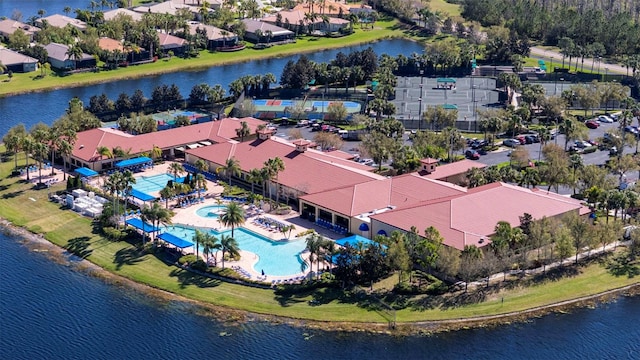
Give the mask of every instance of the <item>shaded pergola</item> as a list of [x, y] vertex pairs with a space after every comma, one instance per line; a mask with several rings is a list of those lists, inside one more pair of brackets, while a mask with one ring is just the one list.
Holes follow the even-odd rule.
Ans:
[[456, 79], [452, 78], [437, 78], [436, 80], [437, 88], [454, 89], [456, 86]]
[[183, 239], [176, 236], [172, 234], [166, 232], [159, 235], [158, 238], [171, 245], [181, 250], [188, 247], [194, 246], [194, 243]]
[[157, 197], [151, 195], [141, 191], [134, 189], [132, 189], [129, 194], [131, 196], [141, 201], [146, 205], [147, 200], [148, 201], [153, 201], [157, 200]]
[[374, 241], [369, 239], [362, 236], [355, 234], [357, 235], [351, 235], [351, 236], [336, 240], [335, 243], [341, 246], [349, 245], [353, 247], [357, 246], [357, 244], [362, 243], [363, 245], [367, 245], [377, 243]]
[[120, 161], [114, 164], [115, 167], [119, 169], [133, 169], [145, 166], [149, 166], [153, 165], [153, 161], [151, 158], [147, 157], [135, 157], [137, 158], [128, 159]]
[[161, 229], [150, 224], [145, 222], [138, 218], [132, 218], [125, 221], [125, 224], [133, 227], [142, 232], [143, 238], [144, 240], [145, 235], [148, 234], [157, 232]]
[[98, 175], [98, 172], [95, 171], [91, 169], [85, 167], [81, 167], [76, 169], [75, 168], [75, 173], [82, 177], [88, 178], [93, 177]]

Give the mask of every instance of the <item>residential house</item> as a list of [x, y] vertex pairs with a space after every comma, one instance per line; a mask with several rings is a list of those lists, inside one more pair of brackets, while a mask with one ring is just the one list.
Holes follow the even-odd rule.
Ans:
[[305, 12], [301, 10], [280, 10], [277, 14], [264, 17], [261, 21], [278, 26], [282, 26], [297, 33], [305, 32], [308, 30], [320, 30], [323, 23], [322, 17], [317, 14], [313, 14], [313, 17], [307, 16]]
[[110, 10], [103, 13], [104, 19], [105, 21], [109, 21], [113, 20], [117, 17], [120, 16], [128, 16], [132, 18], [132, 20], [136, 22], [141, 20], [143, 15], [139, 12], [134, 11], [124, 8], [118, 8], [116, 9]]
[[153, 3], [149, 5], [143, 5], [133, 8], [132, 10], [141, 14], [150, 13], [162, 14], [177, 15], [180, 9], [185, 9], [189, 11], [194, 15], [194, 20], [199, 14], [199, 7], [182, 4], [171, 1], [165, 1], [160, 3]]
[[158, 33], [160, 50], [165, 54], [168, 54], [169, 51], [171, 51], [176, 55], [181, 55], [186, 52], [187, 42], [186, 40], [176, 36], [161, 32]]
[[238, 36], [231, 32], [209, 25], [204, 24], [197, 22], [189, 22], [189, 34], [194, 35], [199, 31], [205, 31], [207, 39], [207, 50], [214, 50], [221, 47], [230, 47], [238, 45]]
[[48, 61], [51, 65], [52, 68], [65, 70], [87, 68], [96, 67], [96, 59], [91, 55], [84, 53], [78, 59], [74, 59], [69, 56], [69, 48], [67, 45], [55, 43], [51, 43], [43, 47], [47, 50], [48, 56]]
[[63, 15], [58, 14], [54, 14], [49, 16], [37, 19], [35, 23], [38, 27], [42, 28], [45, 22], [50, 26], [62, 28], [66, 27], [68, 25], [74, 27], [83, 33], [87, 28], [87, 24], [83, 21]]
[[[265, 34], [270, 31], [272, 36], [268, 39], [270, 43], [277, 43], [288, 42], [294, 39], [295, 33], [292, 31], [286, 29], [263, 21], [252, 19], [243, 19], [242, 21], [245, 25], [245, 34], [244, 38], [249, 41], [256, 43], [261, 42], [266, 42]], [[258, 34], [262, 34], [259, 38]]]
[[0, 40], [6, 42], [11, 34], [12, 35], [15, 31], [19, 29], [25, 33], [29, 38], [32, 43], [33, 39], [33, 35], [40, 30], [39, 28], [17, 21], [10, 19], [0, 20]]
[[35, 71], [37, 68], [38, 60], [33, 58], [8, 49], [0, 48], [0, 63], [7, 67], [6, 71], [10, 71], [14, 72], [23, 73]]

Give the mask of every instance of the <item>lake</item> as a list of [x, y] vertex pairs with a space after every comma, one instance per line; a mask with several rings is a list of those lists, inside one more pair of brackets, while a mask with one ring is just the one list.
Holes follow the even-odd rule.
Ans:
[[[137, 89], [142, 90], [146, 97], [150, 97], [154, 87], [164, 84], [176, 84], [185, 98], [189, 95], [192, 87], [197, 84], [205, 82], [211, 85], [219, 84], [228, 92], [228, 84], [242, 76], [260, 74], [273, 73], [279, 82], [283, 67], [290, 60], [297, 60], [299, 55], [252, 61], [209, 68], [196, 71], [185, 71], [142, 78], [118, 81], [93, 85], [20, 95], [0, 98], [0, 137], [4, 135], [10, 127], [22, 122], [28, 129], [39, 121], [50, 125], [53, 121], [62, 115], [68, 106], [68, 101], [76, 95], [87, 105], [91, 96], [106, 93], [110, 99], [115, 100], [120, 93], [125, 92], [131, 95]], [[356, 50], [363, 50], [371, 46], [377, 55], [385, 53], [394, 56], [401, 54], [409, 55], [415, 52], [422, 52], [423, 48], [419, 43], [402, 39], [392, 39], [369, 44], [353, 46], [345, 48], [322, 51], [306, 54], [310, 59], [317, 62], [327, 62], [335, 58], [337, 52], [349, 53]]]
[[195, 306], [179, 301], [156, 300], [146, 295], [107, 284], [76, 269], [73, 261], [65, 264], [51, 261], [43, 253], [30, 251], [16, 239], [0, 233], [0, 271], [3, 275], [0, 284], [0, 359], [167, 359], [188, 358], [231, 359], [349, 359], [356, 358], [379, 359], [515, 359], [637, 359], [640, 352], [640, 298], [622, 298], [612, 303], [600, 305], [595, 310], [581, 309], [569, 314], [550, 315], [524, 323], [490, 329], [479, 329], [440, 334], [428, 337], [400, 337], [354, 333], [326, 332], [267, 323], [257, 320], [239, 324], [224, 323], [197, 314]]
[[[22, 21], [25, 22], [32, 16], [38, 16], [38, 11], [42, 9], [45, 13], [44, 16], [48, 16], [54, 14], [64, 14], [63, 9], [68, 5], [72, 10], [79, 9], [90, 9], [91, 0], [19, 0], [0, 0], [0, 16], [5, 16], [10, 19], [14, 11], [19, 11], [22, 15]], [[108, 11], [109, 7], [104, 7], [102, 11]], [[70, 13], [69, 16], [74, 17], [75, 13]]]

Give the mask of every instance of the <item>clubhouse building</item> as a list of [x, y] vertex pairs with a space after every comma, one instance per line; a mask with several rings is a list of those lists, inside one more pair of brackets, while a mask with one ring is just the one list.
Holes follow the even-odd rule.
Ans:
[[[212, 173], [233, 157], [238, 162], [241, 174], [233, 177], [233, 182], [266, 194], [279, 194], [280, 200], [297, 207], [302, 218], [333, 230], [338, 234], [350, 233], [372, 238], [378, 235], [389, 235], [394, 231], [407, 232], [414, 226], [420, 234], [431, 225], [443, 235], [445, 245], [461, 250], [468, 245], [483, 247], [490, 243], [490, 238], [498, 221], [507, 221], [513, 226], [519, 226], [519, 217], [528, 212], [535, 219], [560, 216], [571, 211], [584, 216], [591, 211], [577, 200], [538, 189], [529, 189], [505, 183], [494, 183], [470, 189], [462, 186], [467, 169], [485, 165], [469, 160], [438, 166], [434, 159], [424, 159], [419, 171], [393, 177], [384, 177], [373, 172], [374, 168], [353, 161], [353, 155], [338, 150], [327, 152], [316, 150], [313, 142], [302, 139], [288, 141], [276, 136], [269, 129], [257, 130], [265, 122], [252, 118], [227, 118], [221, 120], [140, 135], [130, 135], [118, 130], [103, 128], [81, 132], [69, 160], [74, 166], [91, 168], [97, 171], [110, 168], [119, 160], [100, 157], [98, 147], [119, 148], [129, 151], [132, 156], [152, 153], [153, 148], [160, 149], [164, 158], [184, 157], [186, 163], [193, 164], [199, 160], [205, 161]], [[286, 167], [275, 180], [260, 184], [251, 184], [250, 170], [263, 168], [266, 161], [276, 157], [282, 159]], [[240, 139], [236, 133], [241, 121], [246, 121], [251, 131], [251, 136]]]

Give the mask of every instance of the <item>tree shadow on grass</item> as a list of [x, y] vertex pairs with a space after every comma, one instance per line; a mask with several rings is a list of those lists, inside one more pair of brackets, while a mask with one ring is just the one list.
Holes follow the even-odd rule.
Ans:
[[9, 199], [14, 198], [23, 194], [24, 192], [24, 190], [18, 190], [20, 191], [16, 191], [3, 194], [2, 197], [4, 199]]
[[181, 289], [183, 289], [190, 285], [194, 285], [200, 288], [211, 288], [219, 286], [221, 283], [221, 281], [213, 278], [182, 269], [175, 268], [170, 273], [170, 277], [175, 277], [179, 281]]
[[88, 250], [90, 238], [85, 236], [81, 237], [78, 237], [70, 239], [65, 247], [66, 250], [83, 259], [84, 259], [91, 255], [93, 250], [89, 249]]
[[117, 251], [114, 257], [113, 261], [116, 265], [116, 269], [119, 270], [125, 265], [134, 265], [142, 261], [145, 253], [140, 251], [136, 248], [131, 247], [127, 247]]

